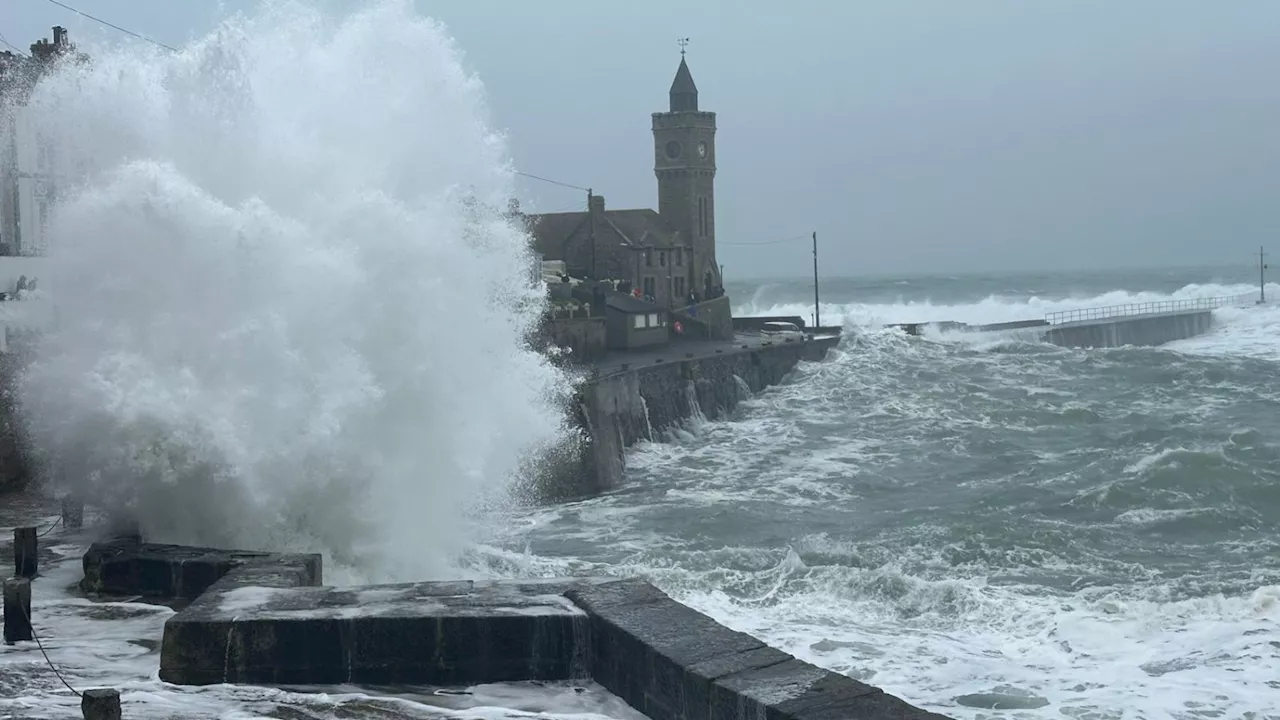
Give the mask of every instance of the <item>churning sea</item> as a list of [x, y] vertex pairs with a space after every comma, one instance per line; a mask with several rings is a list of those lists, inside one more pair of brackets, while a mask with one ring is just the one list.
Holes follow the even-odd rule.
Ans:
[[[954, 717], [1189, 718], [1280, 717], [1280, 305], [1216, 311], [1217, 328], [1205, 336], [1153, 348], [1061, 349], [1013, 334], [908, 337], [885, 323], [949, 320], [976, 323], [1034, 319], [1054, 310], [1181, 298], [1235, 295], [1258, 289], [1248, 269], [825, 280], [821, 321], [843, 324], [847, 337], [825, 362], [802, 365], [782, 386], [763, 391], [724, 421], [693, 421], [658, 443], [643, 443], [628, 456], [628, 483], [607, 496], [524, 514], [507, 539], [505, 562], [526, 572], [642, 574], [684, 602], [816, 664], [837, 670]], [[802, 280], [734, 284], [730, 288], [738, 314], [811, 315], [812, 284]]]

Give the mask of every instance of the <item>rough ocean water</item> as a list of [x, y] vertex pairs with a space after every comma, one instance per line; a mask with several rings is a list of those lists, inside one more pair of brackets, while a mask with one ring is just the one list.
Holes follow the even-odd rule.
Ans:
[[[158, 539], [326, 552], [326, 577], [339, 582], [574, 574], [644, 575], [682, 601], [820, 665], [870, 681], [915, 703], [960, 718], [1003, 716], [1097, 718], [1276, 717], [1280, 706], [1280, 382], [1280, 308], [1222, 309], [1213, 334], [1163, 347], [1086, 351], [1049, 348], [1022, 335], [906, 337], [883, 323], [929, 320], [984, 322], [1031, 319], [1055, 309], [1249, 292], [1248, 270], [827, 280], [823, 318], [847, 328], [842, 347], [714, 423], [696, 420], [630, 452], [626, 483], [606, 496], [560, 506], [511, 508], [531, 452], [561, 439], [564, 377], [521, 342], [540, 311], [535, 296], [520, 293], [528, 266], [523, 237], [497, 215], [511, 191], [506, 147], [488, 127], [480, 84], [465, 73], [445, 29], [414, 14], [410, 2], [389, 0], [337, 19], [288, 2], [229, 22], [176, 55], [140, 48], [87, 48], [95, 60], [44, 83], [30, 105], [58, 147], [63, 170], [81, 179], [52, 214], [49, 275], [41, 278], [60, 319], [21, 391], [31, 428], [58, 481], [82, 481], [103, 500], [136, 499], [146, 529]], [[122, 688], [127, 718], [637, 717], [599, 687], [521, 684], [474, 688], [469, 696], [435, 696], [429, 689], [174, 687], [157, 681], [157, 644], [170, 608], [133, 602], [91, 602], [74, 591], [86, 538], [53, 528], [32, 604], [45, 649], [72, 686]], [[31, 644], [0, 648], [0, 717], [73, 718], [79, 705]], [[731, 283], [737, 313], [809, 315], [807, 282]], [[33, 497], [0, 505], [0, 525], [54, 521], [49, 508]], [[455, 341], [456, 323], [440, 307], [468, 309], [465, 343]]]
[[[723, 422], [695, 422], [629, 454], [628, 483], [607, 496], [527, 513], [486, 561], [503, 572], [638, 574], [726, 624], [771, 642], [809, 661], [878, 685], [914, 703], [959, 718], [992, 717], [993, 706], [1027, 717], [1123, 718], [1280, 717], [1280, 311], [1280, 306], [1219, 310], [1212, 334], [1159, 347], [1068, 351], [1012, 334], [908, 337], [881, 324], [927, 320], [986, 322], [1033, 319], [1056, 309], [1248, 293], [1250, 270], [1235, 271], [1208, 270], [830, 280], [824, 284], [823, 322], [842, 322], [848, 336], [826, 362], [802, 365], [783, 386], [764, 391]], [[796, 281], [732, 285], [738, 313], [809, 316], [811, 285]]]

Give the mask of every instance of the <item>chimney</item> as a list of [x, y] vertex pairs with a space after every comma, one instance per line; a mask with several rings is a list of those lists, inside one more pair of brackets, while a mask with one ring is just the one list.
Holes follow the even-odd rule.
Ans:
[[589, 209], [593, 212], [605, 212], [605, 198], [600, 195], [592, 195], [590, 199], [590, 204]]
[[55, 26], [52, 28], [53, 32], [53, 42], [56, 48], [67, 44], [67, 30], [61, 26]]

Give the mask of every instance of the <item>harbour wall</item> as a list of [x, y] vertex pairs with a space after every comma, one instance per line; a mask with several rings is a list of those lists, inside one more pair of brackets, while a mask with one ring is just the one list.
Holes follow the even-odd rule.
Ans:
[[658, 361], [586, 380], [577, 395], [575, 413], [581, 435], [574, 450], [549, 461], [539, 484], [542, 496], [550, 500], [590, 496], [618, 486], [624, 477], [626, 448], [642, 440], [657, 440], [662, 432], [692, 418], [714, 419], [734, 409], [741, 401], [767, 387], [777, 384], [803, 360], [820, 361], [839, 343], [840, 335], [827, 335], [806, 340], [747, 346], [729, 344], [712, 352], [680, 360]]
[[1077, 348], [1105, 348], [1125, 346], [1154, 346], [1201, 335], [1211, 331], [1213, 324], [1213, 310], [1200, 310], [1144, 315], [1113, 317], [1099, 320], [1068, 323], [1052, 327], [1043, 333], [1044, 341], [1059, 346]]

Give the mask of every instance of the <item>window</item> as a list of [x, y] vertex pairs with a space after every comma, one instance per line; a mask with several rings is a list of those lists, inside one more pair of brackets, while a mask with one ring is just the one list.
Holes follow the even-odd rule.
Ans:
[[678, 277], [673, 278], [674, 284], [674, 293], [679, 300], [683, 300], [685, 295], [685, 277]]
[[675, 263], [678, 267], [683, 265], [684, 251], [682, 248], [678, 248], [674, 251], [675, 259]]
[[651, 267], [653, 265], [652, 258], [653, 260], [651, 251], [646, 250], [644, 253], [646, 265]]
[[649, 327], [659, 327], [659, 314], [649, 314], [648, 317]]
[[666, 266], [667, 257], [667, 253], [664, 251], [659, 253], [660, 266]]
[[656, 282], [654, 277], [646, 277], [643, 281], [643, 294], [647, 297], [656, 297]]
[[638, 329], [645, 327], [645, 321], [646, 317], [643, 315], [635, 315], [633, 317], [634, 327]]
[[698, 231], [699, 237], [706, 237], [706, 209], [705, 198], [700, 197], [698, 200]]

